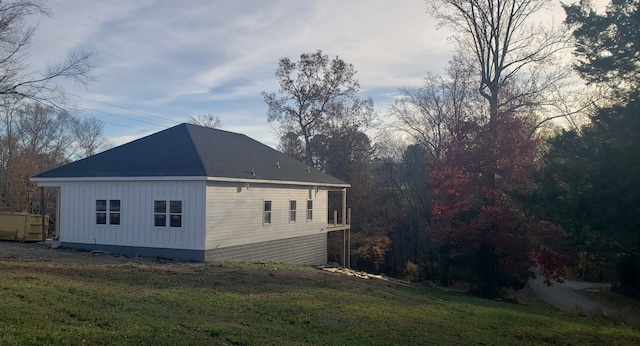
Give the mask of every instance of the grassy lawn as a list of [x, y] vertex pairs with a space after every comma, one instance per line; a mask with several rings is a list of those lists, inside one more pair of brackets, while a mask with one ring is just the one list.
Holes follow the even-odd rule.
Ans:
[[279, 265], [200, 264], [184, 263], [65, 264], [0, 260], [0, 344], [37, 345], [123, 344], [150, 345], [200, 344], [219, 345], [379, 345], [470, 344], [493, 345], [519, 344], [528, 345], [556, 344], [572, 345], [605, 344], [640, 345], [640, 332], [603, 319], [566, 315], [536, 306], [483, 300], [441, 290], [399, 285], [379, 280], [365, 280], [303, 267], [287, 267]]

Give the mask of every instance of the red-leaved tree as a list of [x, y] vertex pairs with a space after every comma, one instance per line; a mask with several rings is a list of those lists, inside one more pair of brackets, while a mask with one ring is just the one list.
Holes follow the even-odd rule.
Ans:
[[510, 113], [501, 113], [491, 123], [465, 122], [456, 128], [452, 137], [445, 145], [445, 155], [439, 160], [433, 160], [430, 181], [433, 198], [432, 208], [433, 218], [429, 231], [440, 246], [445, 282], [452, 270], [471, 281], [474, 290], [485, 297], [501, 295], [505, 287], [521, 288], [533, 274], [533, 270], [538, 267], [547, 280], [559, 280], [564, 273], [564, 257], [546, 246], [545, 241], [560, 234], [562, 230], [548, 222], [542, 222], [528, 217], [519, 204], [517, 196], [531, 192], [534, 186], [530, 178], [537, 165], [533, 159], [538, 141], [527, 136], [527, 121]]

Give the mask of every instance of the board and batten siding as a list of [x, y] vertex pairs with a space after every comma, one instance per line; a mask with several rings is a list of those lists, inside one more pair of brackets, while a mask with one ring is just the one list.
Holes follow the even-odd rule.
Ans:
[[[55, 185], [60, 186], [60, 215], [59, 226], [61, 243], [75, 243], [125, 246], [204, 250], [205, 200], [205, 181], [106, 181], [102, 182], [88, 181], [86, 182], [63, 182]], [[182, 228], [154, 227], [154, 212], [153, 205], [155, 200], [182, 200]], [[119, 225], [96, 225], [96, 201], [101, 199], [112, 200], [120, 200], [121, 219]]]
[[[317, 189], [313, 186], [278, 185], [272, 184], [250, 184], [214, 182], [207, 182], [206, 195], [207, 212], [206, 221], [206, 250], [308, 236], [326, 234], [327, 222], [327, 190], [321, 187]], [[271, 224], [263, 224], [263, 215], [264, 201], [272, 201]], [[289, 200], [296, 200], [297, 208], [296, 222], [289, 222]], [[306, 220], [307, 204], [308, 199], [313, 201], [313, 220]]]

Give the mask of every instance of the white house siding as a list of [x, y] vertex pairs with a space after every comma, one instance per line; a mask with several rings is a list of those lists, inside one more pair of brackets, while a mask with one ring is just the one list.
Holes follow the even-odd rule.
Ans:
[[[108, 181], [100, 182], [63, 182], [54, 184], [61, 187], [60, 194], [60, 213], [59, 226], [61, 243], [72, 243], [161, 248], [204, 250], [205, 181], [157, 181]], [[153, 204], [155, 200], [182, 200], [182, 228], [155, 227], [153, 222]], [[121, 225], [97, 225], [95, 205], [98, 199], [121, 200]]]
[[[206, 242], [205, 249], [210, 250], [248, 244], [261, 243], [286, 239], [312, 236], [325, 239], [323, 246], [326, 253], [327, 203], [327, 190], [321, 187], [266, 184], [253, 184], [208, 182], [206, 190], [206, 201], [208, 213], [206, 219]], [[272, 203], [271, 224], [263, 224], [263, 202], [269, 199]], [[297, 200], [297, 215], [296, 222], [289, 222], [289, 200]], [[306, 220], [306, 206], [309, 199], [313, 200], [313, 220]]]

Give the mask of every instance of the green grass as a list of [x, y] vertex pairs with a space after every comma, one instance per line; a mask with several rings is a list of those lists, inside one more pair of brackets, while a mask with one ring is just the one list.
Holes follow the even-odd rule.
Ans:
[[200, 344], [213, 345], [386, 345], [465, 344], [498, 345], [512, 344], [537, 345], [640, 344], [640, 332], [603, 319], [560, 314], [541, 307], [478, 299], [465, 295], [420, 287], [409, 287], [376, 280], [365, 280], [324, 272], [310, 268], [275, 265], [160, 263], [129, 263], [116, 265], [39, 263], [33, 262], [0, 261], [0, 344], [35, 345], [90, 345], [113, 344], [150, 345]]

